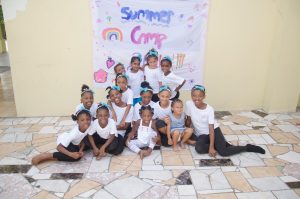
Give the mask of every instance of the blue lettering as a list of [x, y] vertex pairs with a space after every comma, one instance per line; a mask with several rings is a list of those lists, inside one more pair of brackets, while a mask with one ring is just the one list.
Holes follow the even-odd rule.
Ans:
[[125, 18], [123, 15], [122, 19], [124, 19], [129, 20], [131, 16], [132, 11], [128, 12], [126, 11], [131, 9], [128, 7], [122, 7], [121, 12], [122, 13], [127, 15]]

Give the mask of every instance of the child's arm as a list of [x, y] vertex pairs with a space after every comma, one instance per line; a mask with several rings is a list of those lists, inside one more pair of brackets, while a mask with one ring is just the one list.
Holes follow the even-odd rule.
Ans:
[[112, 119], [117, 122], [117, 117], [115, 112], [112, 106], [112, 104], [110, 100], [108, 100], [108, 102], [109, 108], [112, 114]]
[[210, 143], [209, 150], [209, 154], [211, 157], [215, 157], [216, 155], [216, 151], [214, 146], [215, 138], [214, 128], [214, 124], [209, 124], [209, 135]]
[[171, 127], [171, 121], [170, 117], [165, 117], [167, 118], [164, 118], [165, 123], [167, 124], [166, 128], [166, 132], [168, 140], [168, 144], [170, 145], [174, 144], [173, 143], [171, 136], [171, 131], [170, 133]]
[[99, 153], [99, 151], [96, 145], [95, 144], [94, 140], [92, 135], [88, 135], [88, 138], [93, 150], [93, 153], [96, 157]]
[[80, 153], [78, 152], [72, 152], [68, 151], [65, 147], [62, 147], [64, 146], [60, 144], [57, 146], [57, 150], [62, 153], [66, 155], [75, 159], [77, 159], [81, 157]]
[[134, 124], [132, 128], [132, 129], [128, 135], [128, 137], [126, 141], [126, 146], [130, 140], [135, 137], [136, 134], [139, 126], [140, 120], [137, 120]]
[[181, 85], [180, 83], [180, 85], [176, 87], [175, 91], [177, 92], [181, 89], [184, 84], [185, 84], [186, 80], [185, 79], [182, 83]]
[[109, 145], [109, 143], [110, 145], [115, 138], [115, 135], [113, 134], [111, 134], [109, 138], [106, 140], [105, 144], [100, 147], [98, 157], [100, 156], [101, 157], [105, 155], [105, 151], [106, 149]]
[[191, 126], [191, 117], [190, 116], [186, 116], [185, 125], [186, 127], [190, 128]]
[[121, 127], [123, 125], [125, 125], [126, 121], [125, 123], [126, 117], [127, 117], [129, 112], [131, 108], [131, 104], [127, 104], [125, 112], [122, 119], [120, 123]]
[[82, 153], [83, 156], [83, 151], [85, 147], [85, 145], [83, 141], [84, 140], [82, 140], [79, 145], [80, 147], [79, 153]]

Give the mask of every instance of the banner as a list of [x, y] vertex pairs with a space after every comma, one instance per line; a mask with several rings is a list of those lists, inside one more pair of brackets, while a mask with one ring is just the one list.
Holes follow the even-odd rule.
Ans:
[[[159, 53], [159, 60], [164, 56], [169, 55], [172, 59], [173, 64], [172, 69], [174, 73], [186, 79], [186, 83], [182, 90], [190, 90], [193, 84], [203, 84], [203, 62], [205, 38], [208, 14], [208, 0], [174, 0], [170, 1], [166, 0], [142, 0], [138, 1], [130, 0], [91, 0], [91, 4], [93, 31], [93, 64], [94, 72], [93, 76], [96, 87], [104, 88], [113, 84], [115, 76], [113, 68], [119, 62], [124, 64], [125, 68], [130, 67], [130, 59], [134, 53], [140, 53], [144, 56], [151, 48], [155, 48]], [[141, 65], [147, 61], [143, 59]]]

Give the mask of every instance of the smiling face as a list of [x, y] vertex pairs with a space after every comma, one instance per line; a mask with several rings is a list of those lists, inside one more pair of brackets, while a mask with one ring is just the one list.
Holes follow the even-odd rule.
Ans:
[[152, 96], [152, 92], [148, 91], [147, 92], [143, 92], [141, 95], [142, 99], [142, 104], [144, 105], [148, 105], [150, 103]]
[[171, 65], [169, 61], [165, 60], [164, 59], [161, 63], [161, 69], [166, 76], [168, 73], [170, 73], [171, 69]]
[[146, 109], [144, 110], [143, 110], [141, 114], [141, 118], [144, 123], [149, 124], [152, 119], [153, 114], [152, 113], [150, 110]]
[[177, 115], [181, 115], [183, 111], [183, 106], [182, 102], [178, 101], [174, 103], [173, 103], [171, 108], [174, 114]]
[[109, 96], [110, 100], [116, 104], [120, 104], [122, 102], [121, 99], [122, 95], [121, 95], [120, 91], [116, 90], [111, 90], [109, 94]]
[[97, 115], [96, 116], [100, 125], [102, 126], [106, 126], [108, 124], [109, 112], [107, 109], [103, 108], [99, 108], [97, 111]]
[[166, 90], [162, 91], [158, 94], [159, 100], [162, 106], [163, 105], [167, 105], [169, 102], [169, 100], [171, 96], [171, 94], [169, 90]]
[[87, 113], [83, 113], [78, 115], [77, 123], [79, 127], [79, 130], [83, 133], [88, 129], [91, 123], [91, 116]]
[[124, 91], [127, 89], [127, 85], [128, 83], [126, 78], [121, 76], [122, 77], [118, 77], [117, 80], [117, 84], [123, 92]]
[[94, 98], [92, 93], [90, 92], [87, 92], [83, 93], [83, 94], [81, 98], [81, 102], [84, 106], [86, 109], [90, 109], [94, 101]]
[[116, 74], [125, 74], [125, 69], [123, 65], [120, 64], [118, 65], [114, 68]]
[[131, 63], [131, 65], [132, 71], [137, 72], [138, 71], [140, 67], [140, 63], [139, 59], [134, 59]]
[[150, 67], [153, 68], [157, 67], [158, 61], [157, 57], [149, 57], [148, 59], [147, 57], [147, 62]]
[[194, 103], [197, 107], [200, 107], [203, 103], [203, 101], [205, 97], [205, 92], [204, 92], [200, 90], [192, 90], [191, 95], [191, 97]]

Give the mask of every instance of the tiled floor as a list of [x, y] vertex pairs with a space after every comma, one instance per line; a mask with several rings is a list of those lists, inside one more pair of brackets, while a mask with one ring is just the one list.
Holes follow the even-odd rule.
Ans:
[[106, 198], [137, 198], [144, 199], [167, 198], [232, 199], [269, 198], [289, 199], [300, 198], [300, 112], [283, 114], [267, 114], [257, 111], [252, 112], [218, 112], [216, 115], [227, 140], [234, 144], [244, 145], [248, 143], [258, 144], [266, 150], [267, 154], [244, 153], [224, 158], [218, 155], [216, 160], [206, 160], [211, 158], [207, 155], [198, 155], [192, 146], [178, 152], [174, 152], [169, 148], [162, 148], [153, 152], [150, 156], [141, 161], [138, 156], [127, 149], [119, 156], [108, 156], [98, 161], [93, 157], [91, 152], [87, 152], [82, 160], [74, 163], [58, 162], [47, 162], [34, 167], [30, 165], [31, 158], [35, 155], [44, 152], [51, 152], [55, 151], [57, 135], [69, 130], [75, 125], [68, 117], [19, 118], [0, 118], [0, 198]]

